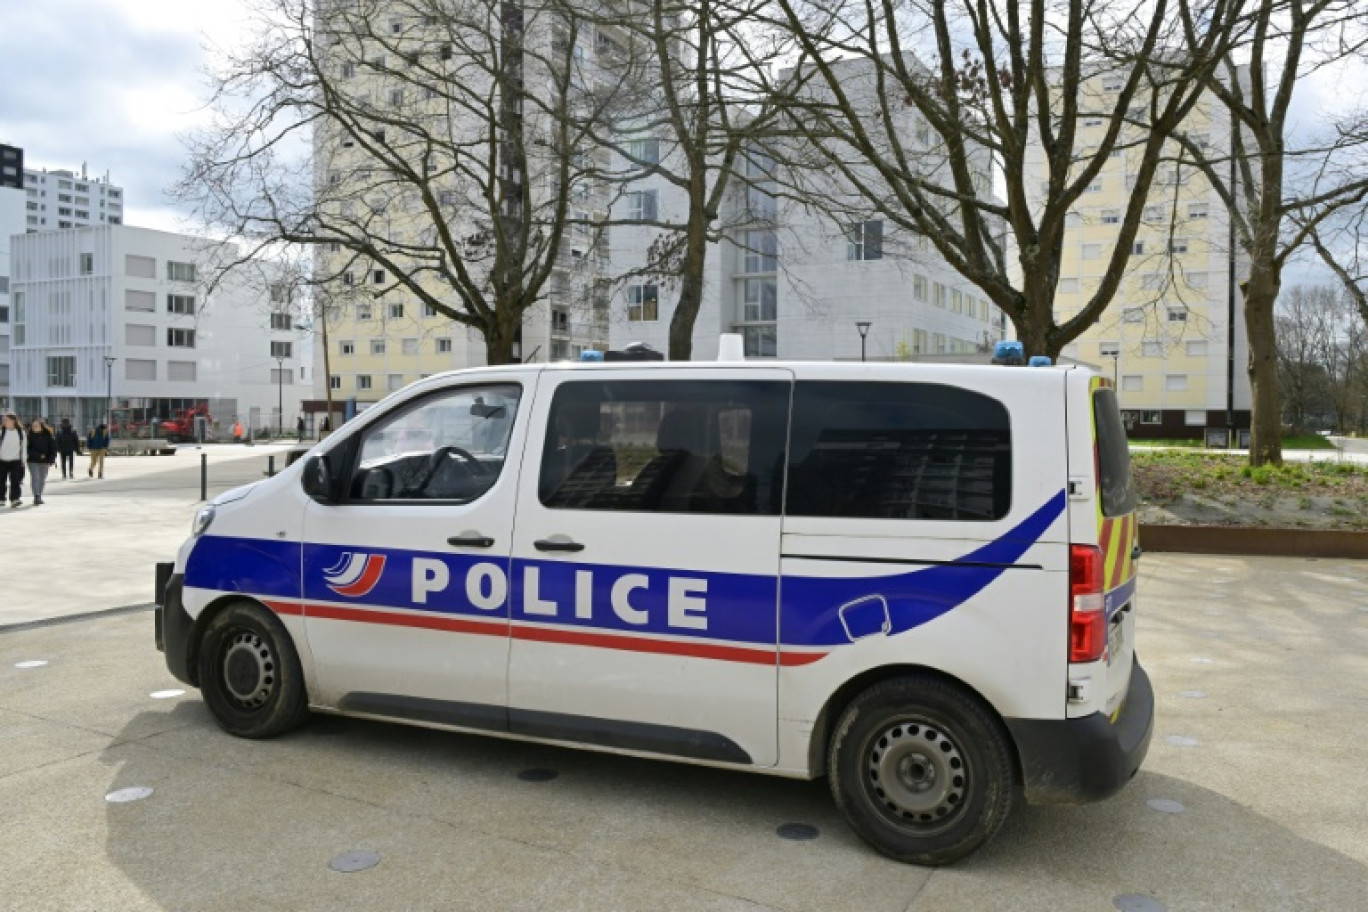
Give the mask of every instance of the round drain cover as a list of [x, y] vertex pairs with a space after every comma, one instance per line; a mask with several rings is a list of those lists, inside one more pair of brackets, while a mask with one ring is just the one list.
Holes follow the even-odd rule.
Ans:
[[330, 868], [338, 872], [349, 873], [365, 870], [376, 866], [381, 860], [380, 854], [372, 851], [360, 850], [356, 851], [350, 851], [337, 856], [330, 863]]
[[798, 841], [816, 839], [820, 833], [817, 827], [811, 825], [799, 823], [787, 823], [780, 826], [776, 829], [777, 835], [785, 839]]

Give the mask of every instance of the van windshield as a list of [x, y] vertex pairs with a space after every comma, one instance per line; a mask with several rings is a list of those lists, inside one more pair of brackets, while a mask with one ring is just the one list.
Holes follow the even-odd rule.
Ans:
[[1100, 491], [1103, 515], [1111, 517], [1134, 512], [1137, 498], [1132, 478], [1127, 438], [1114, 391], [1110, 389], [1100, 389], [1094, 393], [1093, 404]]

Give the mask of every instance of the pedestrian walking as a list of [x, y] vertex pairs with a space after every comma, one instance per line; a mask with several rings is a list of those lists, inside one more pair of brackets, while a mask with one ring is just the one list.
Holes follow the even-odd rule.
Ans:
[[11, 507], [19, 507], [21, 500], [22, 488], [25, 466], [24, 460], [26, 455], [25, 436], [17, 416], [12, 410], [5, 413], [0, 421], [0, 497], [7, 495]]
[[95, 477], [98, 471], [98, 478], [103, 478], [103, 469], [105, 456], [110, 444], [110, 438], [105, 424], [101, 423], [87, 436], [86, 446], [90, 454], [90, 465], [88, 469], [88, 476]]
[[57, 450], [56, 439], [51, 427], [36, 417], [31, 423], [26, 443], [26, 455], [34, 506], [42, 505], [46, 479], [51, 466], [57, 462]]
[[240, 420], [235, 419], [233, 427], [233, 432], [234, 442], [238, 443], [242, 442], [243, 430]]
[[297, 419], [296, 426], [297, 442], [303, 442], [305, 431], [305, 420], [301, 414]]
[[330, 416], [325, 414], [319, 426], [319, 431], [320, 439], [322, 439], [328, 435], [331, 431]]
[[70, 419], [63, 418], [56, 436], [56, 442], [62, 478], [68, 479], [74, 476], [74, 457], [79, 452], [81, 443], [79, 436], [71, 425]]

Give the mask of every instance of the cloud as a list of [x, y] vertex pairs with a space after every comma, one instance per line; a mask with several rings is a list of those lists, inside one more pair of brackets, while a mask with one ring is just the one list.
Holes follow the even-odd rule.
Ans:
[[87, 165], [93, 177], [108, 174], [113, 184], [125, 188], [126, 222], [151, 227], [178, 228], [163, 193], [178, 175], [185, 153], [176, 138], [198, 119], [205, 55], [198, 29], [209, 24], [204, 18], [186, 17], [184, 9], [202, 4], [172, 5], [135, 0], [92, 2], [49, 0], [43, 3], [14, 4], [7, 10], [5, 26], [0, 32], [0, 85], [5, 87], [0, 104], [0, 140], [24, 148], [26, 167], [74, 169]]

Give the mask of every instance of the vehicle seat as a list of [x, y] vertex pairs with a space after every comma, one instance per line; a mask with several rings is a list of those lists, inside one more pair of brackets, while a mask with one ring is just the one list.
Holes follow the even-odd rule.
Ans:
[[632, 483], [632, 501], [638, 509], [671, 512], [689, 512], [693, 503], [693, 498], [708, 464], [704, 413], [693, 408], [675, 407], [663, 417], [657, 429], [657, 455], [648, 462]]

